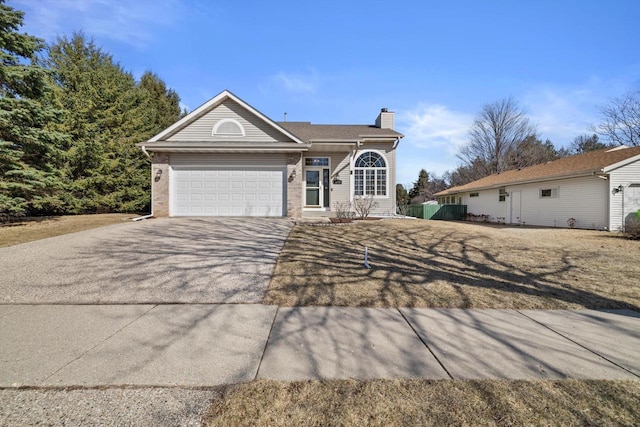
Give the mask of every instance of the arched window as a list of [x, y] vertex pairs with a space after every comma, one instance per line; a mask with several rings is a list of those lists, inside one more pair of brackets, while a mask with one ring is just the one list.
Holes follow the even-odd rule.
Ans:
[[225, 137], [245, 137], [245, 131], [241, 124], [237, 121], [233, 119], [223, 119], [218, 121], [214, 127], [211, 135]]
[[357, 196], [387, 196], [387, 167], [385, 159], [380, 153], [369, 151], [359, 155], [355, 161], [354, 177], [354, 194]]

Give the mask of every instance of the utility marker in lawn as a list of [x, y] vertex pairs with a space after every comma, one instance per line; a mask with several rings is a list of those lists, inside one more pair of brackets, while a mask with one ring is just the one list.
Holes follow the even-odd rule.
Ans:
[[371, 267], [368, 262], [368, 247], [365, 246], [364, 266], [368, 269], [372, 268]]

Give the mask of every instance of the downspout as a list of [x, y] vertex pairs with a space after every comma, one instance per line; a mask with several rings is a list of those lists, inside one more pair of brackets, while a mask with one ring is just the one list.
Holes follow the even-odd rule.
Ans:
[[349, 197], [350, 205], [354, 204], [353, 203], [353, 198], [355, 189], [354, 184], [354, 166], [353, 168], [354, 163], [358, 150], [359, 147], [361, 147], [362, 143], [361, 141], [356, 141], [355, 147], [356, 147], [354, 151], [353, 151], [349, 162], [350, 176], [350, 184]]
[[392, 150], [395, 150], [399, 144], [400, 140], [400, 138], [396, 138], [396, 142], [395, 140], [393, 147], [392, 145]]
[[[132, 219], [134, 222], [150, 218], [154, 217], [153, 216], [153, 184], [152, 182], [151, 195], [151, 202], [150, 204], [151, 208], [151, 212], [150, 214], [138, 217]], [[142, 151], [149, 160], [151, 160], [151, 157], [147, 150], [145, 146], [141, 146]]]

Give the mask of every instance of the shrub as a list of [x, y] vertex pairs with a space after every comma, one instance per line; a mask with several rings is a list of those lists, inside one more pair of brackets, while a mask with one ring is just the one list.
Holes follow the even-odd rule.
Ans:
[[372, 210], [378, 206], [378, 203], [374, 200], [372, 196], [356, 196], [353, 201], [353, 209], [358, 217], [361, 219], [366, 219], [369, 215]]
[[640, 240], [640, 209], [633, 214], [628, 215], [625, 226], [624, 231], [625, 237], [635, 240]]
[[353, 214], [351, 211], [351, 204], [348, 202], [335, 202], [334, 205], [334, 211], [337, 219], [348, 219], [352, 218]]

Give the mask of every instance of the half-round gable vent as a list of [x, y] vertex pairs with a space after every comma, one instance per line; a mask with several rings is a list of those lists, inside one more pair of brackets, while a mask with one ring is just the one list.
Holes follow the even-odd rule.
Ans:
[[214, 127], [212, 133], [214, 136], [231, 137], [245, 137], [245, 131], [241, 124], [237, 121], [233, 119], [221, 119]]

